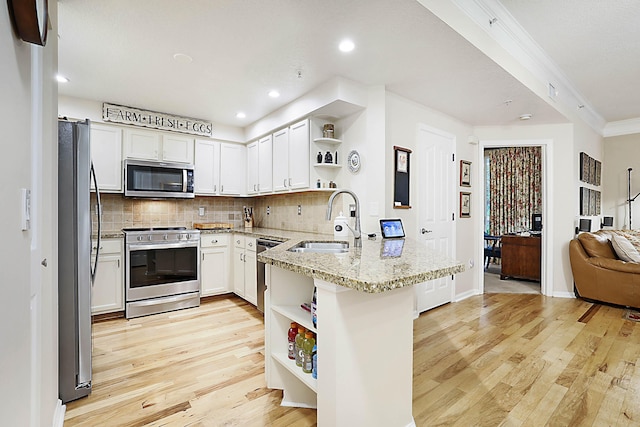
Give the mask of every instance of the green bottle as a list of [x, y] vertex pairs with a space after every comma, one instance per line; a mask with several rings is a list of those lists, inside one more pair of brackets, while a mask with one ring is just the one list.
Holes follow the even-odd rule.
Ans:
[[305, 328], [300, 326], [298, 328], [298, 333], [295, 339], [295, 358], [297, 366], [302, 367], [303, 365], [303, 351], [302, 347], [305, 336]]
[[302, 344], [303, 354], [303, 363], [302, 368], [304, 373], [311, 373], [313, 368], [313, 349], [315, 345], [315, 340], [313, 336], [313, 332], [307, 330], [304, 340]]

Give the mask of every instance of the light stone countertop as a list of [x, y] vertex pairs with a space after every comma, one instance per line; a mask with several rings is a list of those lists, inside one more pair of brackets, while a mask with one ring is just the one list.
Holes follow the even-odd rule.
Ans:
[[363, 248], [354, 248], [352, 235], [347, 240], [350, 246], [349, 251], [343, 254], [303, 253], [289, 252], [288, 249], [304, 241], [334, 241], [332, 235], [259, 228], [230, 230], [251, 236], [282, 240], [288, 239], [282, 244], [258, 254], [259, 261], [301, 274], [365, 292], [380, 293], [465, 271], [465, 265], [427, 248], [421, 243], [409, 238], [405, 239], [400, 256], [384, 256], [384, 241], [379, 238], [372, 240], [363, 237]]

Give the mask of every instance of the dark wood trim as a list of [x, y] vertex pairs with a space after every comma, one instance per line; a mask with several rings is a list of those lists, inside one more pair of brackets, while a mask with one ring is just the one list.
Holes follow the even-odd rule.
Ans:
[[125, 311], [115, 311], [117, 312], [106, 313], [94, 315], [92, 315], [92, 324], [115, 319], [124, 318], [125, 316]]

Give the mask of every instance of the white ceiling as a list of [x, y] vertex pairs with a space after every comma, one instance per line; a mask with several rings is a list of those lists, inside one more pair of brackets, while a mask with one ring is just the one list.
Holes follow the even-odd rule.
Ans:
[[[59, 0], [59, 71], [71, 81], [59, 87], [60, 94], [210, 120], [222, 124], [244, 127], [337, 75], [368, 85], [384, 85], [388, 90], [474, 125], [501, 125], [517, 123], [521, 113], [533, 114], [532, 124], [566, 122], [561, 115], [414, 0], [214, 0], [108, 0]], [[639, 69], [640, 54], [628, 59], [623, 58], [638, 50], [638, 29], [617, 27], [609, 18], [604, 24], [609, 28], [621, 28], [621, 33], [635, 35], [624, 47], [619, 46], [621, 35], [613, 36], [600, 29], [594, 35], [579, 30], [581, 21], [594, 22], [590, 12], [575, 12], [585, 0], [548, 1], [503, 0], [504, 5], [551, 55], [600, 114], [610, 121], [640, 116], [640, 85], [631, 90], [627, 86]], [[357, 47], [348, 55], [336, 50], [340, 39], [350, 37]], [[192, 56], [192, 63], [182, 63], [172, 58], [177, 52]], [[597, 5], [612, 1], [589, 0], [590, 7], [605, 12]], [[275, 100], [266, 95], [273, 88], [282, 94]], [[549, 20], [541, 20], [557, 9], [560, 13]], [[245, 111], [247, 119], [236, 119], [237, 111]], [[614, 8], [619, 16], [626, 17], [626, 9]], [[613, 3], [631, 4], [630, 0]]]
[[640, 2], [636, 0], [540, 0], [533, 1], [515, 0], [500, 0], [511, 14], [556, 63], [578, 90], [607, 122], [612, 122], [640, 117]]

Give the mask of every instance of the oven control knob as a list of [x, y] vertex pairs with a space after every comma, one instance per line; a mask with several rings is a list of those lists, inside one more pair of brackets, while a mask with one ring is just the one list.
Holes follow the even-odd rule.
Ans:
[[166, 233], [163, 237], [164, 240], [168, 240], [168, 236]]
[[148, 241], [151, 241], [152, 239], [152, 235], [148, 235], [147, 238]]
[[190, 235], [192, 234], [187, 234], [187, 235], [186, 239], [189, 240], [190, 240], [192, 236]]
[[143, 239], [143, 236], [137, 236], [137, 240], [140, 241], [144, 240]]

